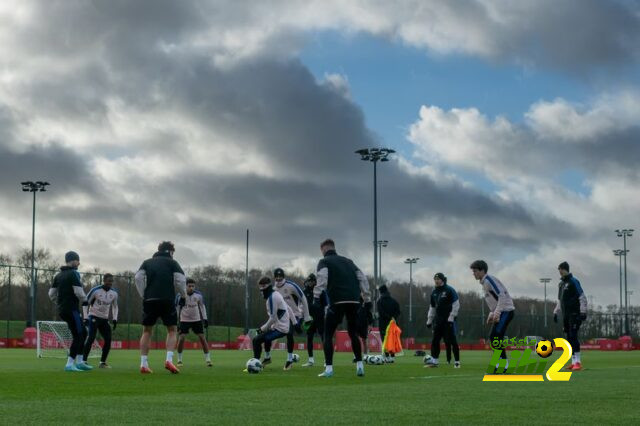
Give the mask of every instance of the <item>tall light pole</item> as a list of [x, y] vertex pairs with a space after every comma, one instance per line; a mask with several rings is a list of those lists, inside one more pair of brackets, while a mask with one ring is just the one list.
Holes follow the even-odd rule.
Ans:
[[551, 278], [540, 278], [539, 281], [544, 284], [544, 324], [545, 330], [548, 326], [547, 319], [547, 285], [550, 281], [551, 283]]
[[404, 262], [405, 264], [409, 264], [410, 273], [409, 294], [409, 334], [411, 337], [412, 331], [412, 276], [412, 268], [413, 264], [416, 264], [419, 259], [418, 257], [413, 257], [415, 258], [407, 258]]
[[29, 319], [27, 322], [27, 327], [30, 327], [34, 325], [36, 320], [36, 286], [35, 263], [35, 225], [36, 203], [36, 192], [46, 192], [46, 187], [50, 185], [48, 182], [40, 181], [33, 182], [29, 181], [25, 182], [21, 182], [23, 192], [32, 192], [33, 194], [32, 234], [31, 266], [31, 278], [30, 301], [30, 314]]
[[619, 305], [620, 321], [620, 330], [621, 336], [623, 333], [623, 321], [622, 317], [623, 307], [623, 282], [622, 261], [622, 257], [626, 255], [625, 251], [620, 249], [614, 249], [613, 252], [615, 256], [619, 257], [619, 275], [620, 297]]
[[627, 271], [627, 256], [626, 237], [632, 237], [634, 229], [623, 229], [621, 230], [617, 230], [615, 231], [618, 237], [623, 237], [623, 245], [624, 267], [624, 278], [625, 300], [625, 314], [624, 312], [625, 320], [625, 329], [627, 333], [629, 333], [628, 310], [628, 299], [627, 294], [628, 290]]
[[380, 278], [382, 278], [382, 248], [385, 247], [385, 249], [388, 245], [388, 240], [379, 240], [377, 241], [378, 245], [379, 255], [379, 260], [378, 273]]
[[373, 242], [374, 254], [373, 258], [374, 270], [374, 288], [377, 288], [378, 274], [378, 270], [377, 266], [378, 262], [377, 247], [378, 249], [377, 224], [377, 161], [388, 162], [389, 155], [395, 153], [395, 150], [387, 148], [366, 148], [355, 151], [355, 153], [360, 155], [362, 160], [372, 162], [374, 167], [373, 179], [374, 181], [374, 206], [373, 210], [374, 216]]

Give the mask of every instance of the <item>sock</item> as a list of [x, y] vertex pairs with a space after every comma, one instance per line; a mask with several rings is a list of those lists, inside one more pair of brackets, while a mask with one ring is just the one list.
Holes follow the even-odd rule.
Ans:
[[331, 365], [326, 365], [325, 370], [325, 372], [329, 373], [333, 372], [333, 366]]
[[437, 364], [435, 365], [439, 364], [438, 358], [432, 358], [434, 364]]
[[167, 351], [166, 356], [166, 361], [169, 362], [173, 362], [173, 352], [171, 351]]
[[509, 359], [507, 359], [506, 362], [505, 370], [508, 369], [509, 365]]
[[69, 356], [67, 362], [66, 366], [69, 367], [73, 365], [74, 363], [74, 358], [70, 357]]
[[182, 352], [178, 352], [177, 354], [178, 362], [181, 362], [182, 361], [182, 357], [183, 353]]
[[356, 363], [357, 369], [363, 369], [363, 363], [362, 361], [359, 361]]
[[314, 357], [309, 357], [308, 362], [313, 363], [314, 363]]
[[76, 363], [76, 364], [80, 364], [84, 362], [83, 357], [83, 355], [77, 355], [75, 359]]
[[292, 361], [293, 359], [293, 353], [288, 353], [287, 355], [287, 359], [288, 361]]
[[265, 359], [270, 359], [271, 357], [270, 351], [266, 352], [268, 351], [265, 351]]
[[211, 361], [211, 356], [210, 352], [207, 352], [205, 355], [205, 360], [207, 361]]
[[576, 361], [574, 362], [579, 363], [581, 362], [580, 353], [581, 352], [577, 352], [573, 355], [575, 355], [575, 359]]
[[147, 367], [148, 369], [148, 356], [142, 355], [141, 358], [141, 367]]

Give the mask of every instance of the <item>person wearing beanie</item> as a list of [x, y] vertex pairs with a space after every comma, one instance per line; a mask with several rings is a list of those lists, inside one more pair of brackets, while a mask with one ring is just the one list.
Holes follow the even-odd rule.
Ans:
[[587, 317], [587, 299], [585, 294], [578, 279], [571, 274], [569, 265], [566, 261], [557, 266], [561, 279], [559, 284], [558, 299], [554, 312], [554, 322], [558, 323], [558, 314], [562, 314], [563, 324], [563, 329], [572, 348], [573, 353], [572, 358], [572, 365], [567, 369], [574, 370], [581, 370], [582, 368], [580, 353], [580, 343], [578, 339], [578, 335], [581, 324]]
[[84, 362], [83, 353], [83, 347], [86, 337], [86, 330], [83, 324], [83, 319], [79, 305], [87, 300], [82, 284], [80, 275], [77, 270], [80, 263], [79, 255], [74, 251], [70, 251], [65, 254], [65, 261], [66, 265], [62, 266], [54, 278], [52, 286], [48, 293], [50, 300], [56, 303], [58, 316], [66, 322], [72, 336], [72, 342], [69, 348], [67, 363], [64, 370], [68, 372], [73, 372], [88, 371], [93, 368]]
[[[324, 310], [328, 303], [326, 291], [323, 291], [319, 299], [321, 303], [317, 304], [312, 304], [309, 306], [310, 314], [313, 320], [312, 325], [307, 330], [307, 341], [308, 361], [301, 367], [310, 367], [314, 365], [314, 352], [313, 354], [314, 335], [318, 335], [322, 342], [324, 329]], [[304, 282], [304, 294], [308, 301], [314, 301], [313, 291], [317, 281], [316, 275], [312, 272]]]
[[[377, 302], [378, 320], [381, 341], [384, 342], [387, 327], [392, 319], [397, 319], [400, 314], [400, 308], [398, 303], [390, 294], [386, 285], [381, 285], [379, 289], [380, 296]], [[395, 361], [395, 354], [393, 353], [384, 352], [384, 356], [385, 362], [392, 363]]]
[[173, 363], [173, 353], [176, 347], [177, 339], [177, 328], [178, 320], [175, 302], [177, 289], [179, 294], [178, 305], [183, 308], [186, 303], [186, 277], [179, 263], [173, 259], [175, 248], [173, 243], [169, 241], [164, 241], [159, 244], [157, 252], [151, 258], [144, 261], [135, 275], [136, 288], [143, 301], [143, 316], [142, 320], [143, 332], [140, 341], [141, 361], [140, 370], [141, 374], [148, 374], [153, 373], [148, 364], [148, 357], [153, 329], [159, 317], [167, 328], [165, 369], [174, 374], [178, 374], [179, 370]]
[[[497, 277], [488, 274], [488, 264], [483, 260], [476, 260], [469, 266], [475, 278], [481, 284], [484, 292], [486, 303], [490, 310], [487, 321], [492, 327], [489, 338], [490, 345], [492, 349], [497, 350], [493, 346], [495, 342], [503, 340], [508, 327], [514, 316], [515, 307], [512, 299], [506, 288]], [[509, 361], [506, 355], [506, 349], [500, 349], [500, 359], [505, 359], [505, 366], [503, 372], [507, 372]], [[494, 374], [498, 372], [500, 360], [494, 370]]]
[[446, 344], [451, 345], [454, 357], [454, 368], [460, 368], [460, 362], [459, 349], [455, 335], [455, 322], [460, 306], [459, 299], [456, 290], [447, 284], [447, 278], [443, 273], [439, 272], [434, 275], [434, 281], [435, 287], [430, 296], [430, 306], [427, 317], [427, 328], [433, 327], [433, 337], [431, 347], [431, 357], [425, 366], [431, 368], [439, 366], [438, 360], [440, 352], [440, 342], [443, 337]]

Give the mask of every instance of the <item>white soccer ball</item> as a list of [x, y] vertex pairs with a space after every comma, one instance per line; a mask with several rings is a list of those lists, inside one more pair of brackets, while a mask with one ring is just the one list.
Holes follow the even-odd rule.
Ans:
[[425, 365], [433, 363], [433, 359], [431, 355], [427, 355], [423, 358], [423, 362]]
[[366, 364], [370, 363], [369, 362], [369, 360], [371, 356], [367, 354], [365, 354], [364, 356], [363, 354], [362, 361]]
[[376, 365], [380, 365], [384, 364], [384, 360], [383, 360], [382, 356], [378, 355], [374, 355], [369, 358], [369, 364]]
[[300, 356], [299, 355], [294, 353], [292, 356], [292, 361], [295, 363], [299, 362], [300, 358]]
[[252, 358], [247, 361], [246, 366], [248, 373], [252, 374], [256, 374], [261, 372], [263, 368], [262, 364], [261, 364], [260, 360], [259, 360], [255, 358]]

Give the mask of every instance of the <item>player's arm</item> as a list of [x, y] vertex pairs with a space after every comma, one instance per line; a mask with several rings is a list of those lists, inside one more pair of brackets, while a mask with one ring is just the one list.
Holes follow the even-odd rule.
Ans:
[[356, 276], [359, 282], [361, 294], [363, 300], [365, 304], [370, 303], [371, 301], [371, 296], [370, 287], [367, 279], [364, 273], [360, 269], [356, 267]]
[[303, 309], [303, 317], [305, 322], [311, 321], [311, 318], [309, 310], [309, 306], [308, 301], [302, 290], [297, 284], [292, 282], [290, 285], [293, 287], [302, 305]]
[[456, 291], [452, 289], [452, 308], [450, 314], [448, 318], [448, 322], [453, 322], [459, 311], [460, 307], [459, 297], [458, 296]]
[[430, 305], [429, 310], [427, 316], [427, 327], [431, 326], [436, 313], [436, 307], [434, 299], [432, 294], [430, 298]]
[[204, 299], [202, 295], [200, 295], [200, 297], [198, 299], [198, 306], [202, 321], [208, 321], [207, 313], [206, 312], [206, 308], [204, 303]]
[[273, 301], [275, 292], [269, 297], [268, 309], [268, 313], [269, 317], [266, 323], [261, 326], [260, 328], [262, 332], [268, 331], [271, 327], [277, 320], [277, 307], [273, 305], [275, 304], [274, 299]]
[[182, 297], [186, 297], [186, 277], [182, 269], [178, 263], [174, 261], [174, 266], [175, 268], [173, 274], [174, 281], [174, 285], [177, 290]]
[[114, 322], [117, 322], [118, 318], [119, 311], [118, 302], [118, 297], [119, 297], [118, 293], [115, 293], [116, 296], [115, 297], [113, 301], [111, 306], [112, 314], [112, 318]]
[[143, 263], [135, 275], [135, 285], [140, 297], [144, 299], [144, 293], [147, 283], [147, 277], [145, 268], [145, 264]]
[[86, 302], [87, 298], [86, 294], [84, 292], [79, 272], [75, 271], [74, 275], [75, 279], [75, 280], [73, 284], [73, 290], [75, 295], [81, 303], [82, 302]]
[[96, 290], [99, 287], [94, 287], [89, 293], [86, 301], [82, 303], [83, 315], [84, 318], [88, 318], [89, 314], [89, 306], [92, 305], [95, 300], [95, 296]]
[[505, 287], [499, 280], [495, 279], [495, 284], [499, 290], [497, 303], [495, 308], [493, 312], [494, 321], [498, 322], [499, 319], [502, 312], [504, 312], [510, 303], [510, 297]]
[[319, 299], [323, 291], [327, 290], [328, 280], [328, 268], [325, 264], [324, 260], [320, 260], [320, 261], [317, 267], [316, 278], [316, 285], [313, 290], [314, 299]]
[[578, 294], [578, 296], [580, 307], [580, 311], [581, 319], [584, 320], [586, 319], [588, 305], [586, 296], [583, 290], [579, 281], [574, 277], [572, 281]]
[[56, 302], [58, 294], [58, 283], [56, 279], [54, 279], [52, 286], [49, 290], [48, 295], [50, 299], [52, 302]]

